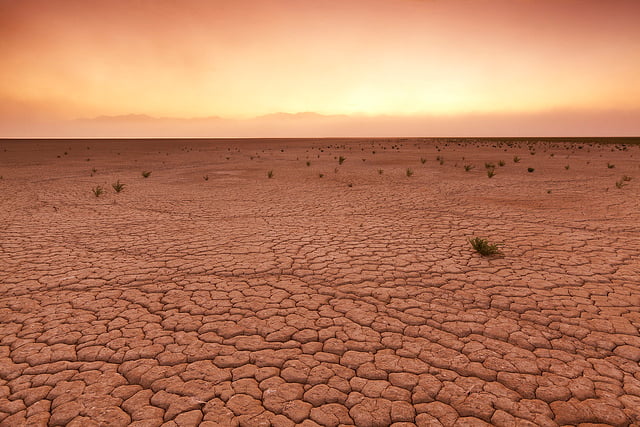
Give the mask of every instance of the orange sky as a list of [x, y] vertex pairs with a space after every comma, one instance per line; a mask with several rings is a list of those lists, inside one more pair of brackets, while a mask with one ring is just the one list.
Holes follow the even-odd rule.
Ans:
[[[474, 117], [474, 132], [502, 133], [498, 120], [524, 124], [527, 135], [557, 129], [557, 120], [569, 114], [592, 121], [602, 111], [602, 127], [591, 128], [590, 133], [640, 135], [640, 0], [210, 0], [0, 0], [0, 136], [119, 135], [127, 128], [131, 134], [157, 133], [150, 136], [193, 133], [214, 136], [247, 136], [247, 125], [258, 135], [265, 120], [252, 118], [280, 112], [351, 116], [353, 126], [372, 116], [385, 116], [391, 127], [376, 132], [402, 135], [410, 117], [416, 123], [456, 121], [460, 135], [471, 132], [462, 118]], [[162, 119], [144, 119], [143, 129], [136, 120], [85, 120], [101, 116], [125, 116], [133, 114]], [[193, 123], [178, 120], [213, 116], [229, 119], [217, 130], [214, 121]], [[362, 129], [342, 123], [341, 133], [363, 134]], [[272, 132], [281, 116], [271, 116], [264, 133]], [[565, 131], [574, 135], [581, 130], [579, 118]], [[428, 125], [414, 132], [430, 132]], [[322, 137], [322, 126], [313, 131]]]

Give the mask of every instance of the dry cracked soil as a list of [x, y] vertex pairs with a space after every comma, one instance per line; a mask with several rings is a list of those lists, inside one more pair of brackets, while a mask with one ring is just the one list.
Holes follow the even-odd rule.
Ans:
[[[624, 426], [640, 424], [640, 145], [576, 141], [375, 139], [329, 140], [0, 141], [0, 425], [5, 426], [341, 426]], [[482, 257], [467, 242], [476, 235], [501, 244], [502, 256]], [[119, 194], [110, 186], [118, 180], [126, 186]], [[494, 164], [495, 177], [488, 178], [486, 163]], [[99, 185], [106, 191], [98, 197], [91, 190]]]

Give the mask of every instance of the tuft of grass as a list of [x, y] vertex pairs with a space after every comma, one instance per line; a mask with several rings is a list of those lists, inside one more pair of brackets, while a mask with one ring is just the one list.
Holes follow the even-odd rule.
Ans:
[[340, 156], [338, 160], [339, 165], [342, 165], [346, 159], [345, 157], [341, 156]]
[[117, 192], [115, 193], [119, 193], [124, 190], [125, 185], [118, 180], [117, 182], [112, 184], [113, 189]]
[[500, 166], [501, 167], [505, 166], [505, 161], [501, 160], [498, 162], [499, 167]]
[[632, 179], [632, 177], [625, 175], [623, 175], [622, 180], [626, 182], [631, 181]]
[[491, 168], [489, 169], [487, 169], [487, 175], [490, 179], [491, 178], [495, 175], [495, 169]]
[[569, 170], [570, 169], [570, 165], [566, 165], [564, 166], [565, 170]]
[[378, 174], [381, 175], [384, 173], [383, 169], [378, 169]]
[[624, 187], [627, 184], [622, 180], [618, 180], [620, 181], [616, 181], [615, 184], [616, 188], [620, 189]]
[[515, 163], [519, 163], [521, 159], [517, 156], [514, 156], [513, 158], [513, 162]]
[[464, 164], [464, 169], [467, 173], [468, 172], [472, 169], [474, 168], [474, 166], [470, 164], [466, 164], [465, 166]]
[[204, 175], [203, 178], [206, 182], [207, 181], [209, 180], [209, 176], [208, 175]]
[[105, 193], [105, 191], [102, 186], [97, 186], [93, 188], [92, 187], [92, 191], [96, 198], [97, 197], [98, 197]]
[[267, 175], [269, 179], [273, 178], [274, 174], [273, 170], [269, 170], [267, 173]]
[[422, 164], [425, 164], [427, 160], [426, 158], [421, 158], [420, 161]]
[[324, 176], [324, 174], [323, 173], [319, 173], [319, 178], [323, 178]]
[[534, 172], [535, 169], [531, 167], [529, 167], [528, 166], [527, 171], [530, 173]]
[[412, 169], [411, 168], [407, 168], [406, 171], [406, 176], [409, 177], [413, 176], [414, 173]]
[[151, 174], [151, 171], [142, 171], [142, 173], [141, 173], [144, 178], [148, 178]]
[[615, 165], [610, 163], [607, 163], [607, 168], [611, 169], [615, 168]]
[[491, 244], [488, 240], [478, 237], [470, 238], [469, 237], [468, 241], [475, 250], [482, 255], [485, 256], [499, 255], [502, 254], [497, 244]]
[[495, 167], [495, 165], [494, 164], [489, 162], [485, 162], [485, 164], [484, 165], [486, 169], [494, 169]]

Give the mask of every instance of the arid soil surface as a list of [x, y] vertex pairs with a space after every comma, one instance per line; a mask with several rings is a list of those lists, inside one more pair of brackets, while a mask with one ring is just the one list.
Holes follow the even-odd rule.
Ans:
[[[473, 426], [640, 425], [640, 147], [557, 141], [312, 140], [186, 141], [81, 141], [31, 142], [0, 141], [0, 425], [275, 426]], [[502, 256], [482, 257], [467, 242], [476, 235], [501, 244]], [[495, 176], [488, 178], [484, 162], [495, 164]], [[126, 186], [119, 194], [111, 186], [118, 180]], [[91, 189], [101, 185], [106, 192], [96, 198]]]

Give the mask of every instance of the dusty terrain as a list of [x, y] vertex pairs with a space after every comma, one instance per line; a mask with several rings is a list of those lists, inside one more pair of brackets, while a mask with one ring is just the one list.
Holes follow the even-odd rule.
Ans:
[[[180, 141], [119, 141], [0, 142], [0, 425], [29, 425], [248, 426], [412, 426], [471, 426], [640, 425], [640, 145], [604, 145], [576, 142], [369, 140]], [[466, 241], [476, 235], [502, 244], [502, 257], [481, 257]], [[488, 178], [484, 162], [495, 164], [495, 177]], [[126, 186], [118, 195], [110, 185], [118, 180]], [[91, 190], [100, 184], [107, 192], [97, 198]]]

